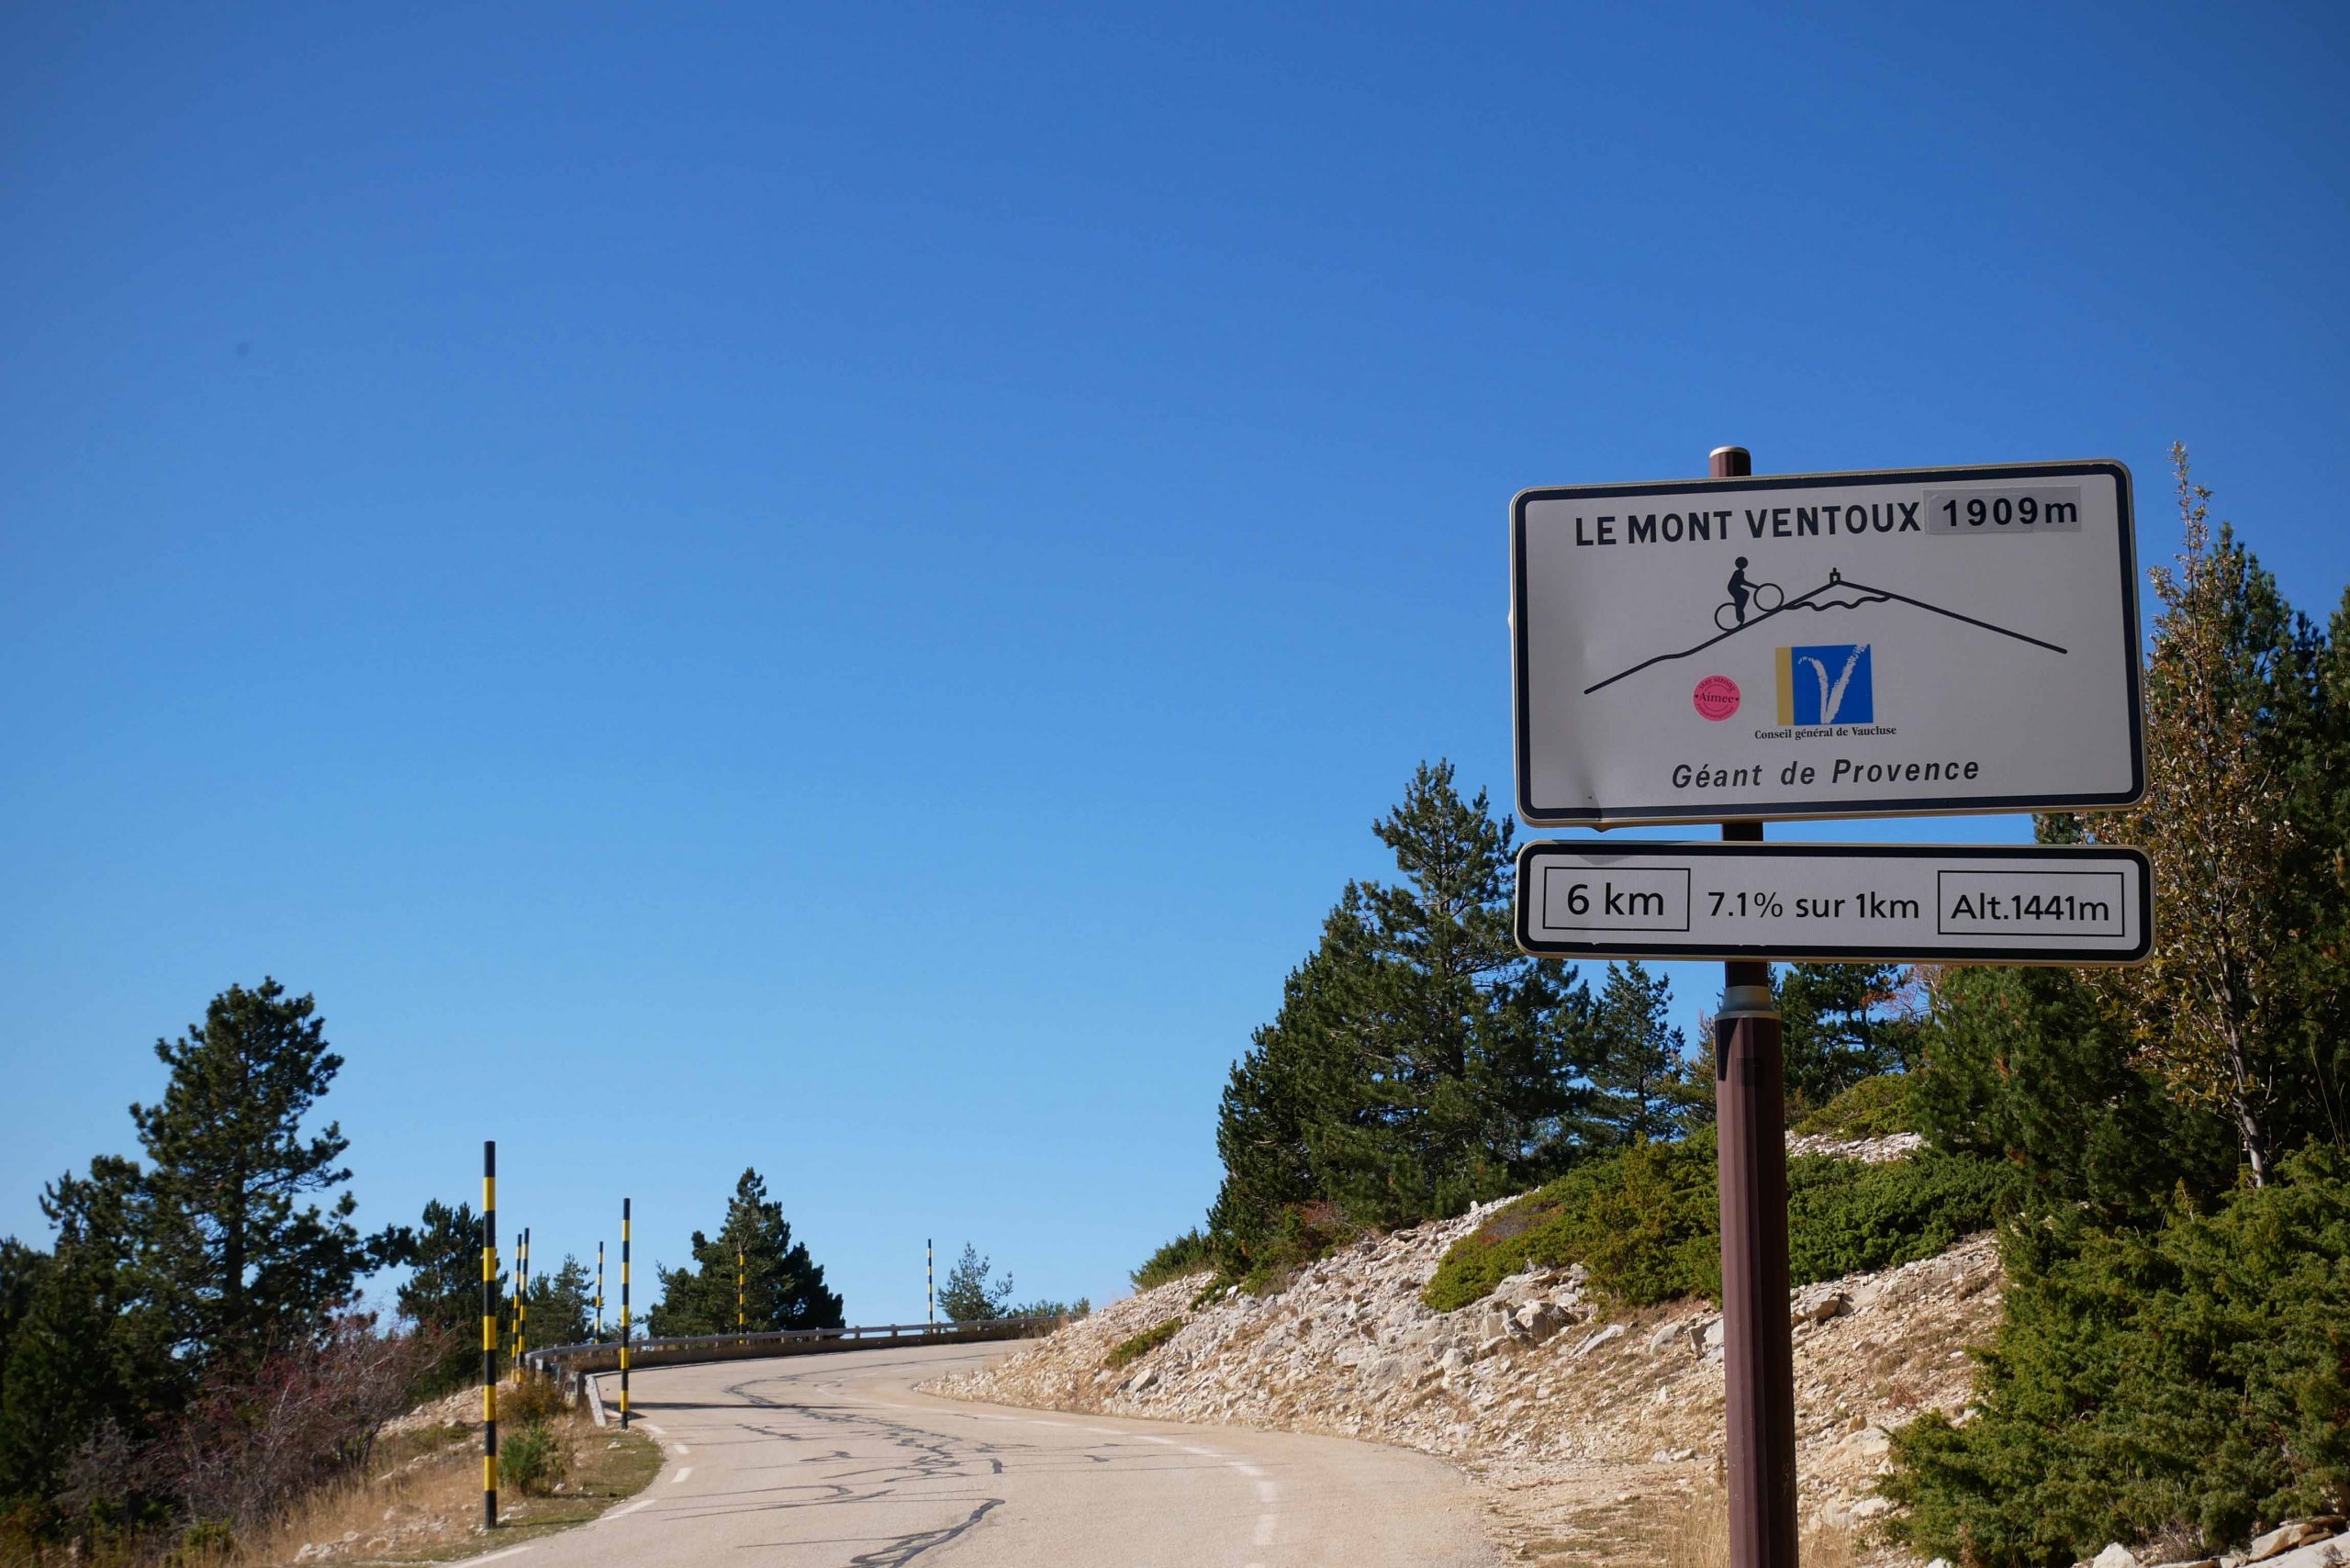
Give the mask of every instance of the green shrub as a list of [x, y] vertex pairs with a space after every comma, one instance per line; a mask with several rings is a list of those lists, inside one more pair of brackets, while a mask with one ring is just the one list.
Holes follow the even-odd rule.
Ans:
[[1883, 1137], [1919, 1130], [1918, 1118], [1909, 1104], [1910, 1076], [1901, 1073], [1886, 1073], [1860, 1080], [1798, 1123], [1793, 1130], [1797, 1136], [1825, 1136], [1843, 1139]]
[[1145, 1291], [1176, 1279], [1216, 1269], [1218, 1261], [1214, 1246], [1207, 1235], [1195, 1226], [1158, 1248], [1129, 1277], [1136, 1291]]
[[[1718, 1216], [1714, 1133], [1708, 1128], [1680, 1143], [1639, 1145], [1588, 1164], [1508, 1205], [1449, 1250], [1421, 1296], [1432, 1310], [1451, 1311], [1484, 1297], [1504, 1279], [1529, 1266], [1585, 1265], [1591, 1289], [1621, 1305], [1640, 1306], [1685, 1295], [1719, 1295]], [[1926, 1151], [1916, 1159], [1872, 1165], [1820, 1156], [1789, 1162], [1790, 1276], [1798, 1284], [1889, 1267], [1936, 1254], [1964, 1236], [1991, 1228], [2016, 1182], [2005, 1168], [1993, 1162]]]
[[1220, 1257], [1219, 1271], [1194, 1301], [1200, 1301], [1236, 1282], [1248, 1294], [1260, 1296], [1281, 1291], [1299, 1271], [1362, 1235], [1366, 1227], [1346, 1217], [1335, 1204], [1321, 1199], [1281, 1206], [1265, 1231], [1250, 1246], [1245, 1269], [1238, 1271], [1233, 1259]]
[[1160, 1323], [1119, 1343], [1105, 1356], [1104, 1366], [1112, 1371], [1130, 1364], [1175, 1336], [1185, 1326], [1186, 1318], [1175, 1317]]
[[1633, 1305], [1718, 1288], [1717, 1208], [1713, 1132], [1707, 1128], [1684, 1142], [1639, 1144], [1584, 1165], [1497, 1211], [1481, 1228], [1451, 1247], [1421, 1295], [1430, 1309], [1449, 1312], [1482, 1298], [1504, 1279], [1530, 1265], [1585, 1264], [1594, 1289]]
[[502, 1483], [528, 1495], [543, 1495], [569, 1474], [569, 1455], [566, 1445], [544, 1420], [532, 1422], [500, 1439], [498, 1463]]
[[2005, 1316], [1977, 1378], [1977, 1417], [1961, 1427], [1930, 1416], [1896, 1435], [1897, 1471], [1882, 1489], [1912, 1510], [1898, 1529], [1914, 1546], [1988, 1568], [2054, 1568], [2089, 1556], [2106, 1542], [2190, 1538], [2208, 1553], [2288, 1517], [2338, 1511], [2350, 1500], [2350, 1159], [2321, 1147], [2283, 1161], [2277, 1184], [2234, 1193], [2209, 1215], [2182, 1202], [2150, 1228], [2102, 1229], [2080, 1208], [2068, 1204], [2004, 1228]]
[[566, 1413], [572, 1405], [557, 1379], [527, 1374], [520, 1383], [502, 1386], [498, 1396], [498, 1411], [500, 1420], [520, 1427], [548, 1421]]
[[1797, 1285], [1851, 1273], [1878, 1271], [1934, 1256], [1966, 1237], [1992, 1228], [2020, 1183], [2011, 1169], [1992, 1161], [1925, 1150], [1914, 1158], [1872, 1165], [1817, 1156], [1789, 1161], [1790, 1275]]

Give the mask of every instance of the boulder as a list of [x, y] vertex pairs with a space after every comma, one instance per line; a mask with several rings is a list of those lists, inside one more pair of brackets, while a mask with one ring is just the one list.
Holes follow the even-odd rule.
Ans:
[[1568, 1320], [1566, 1313], [1553, 1302], [1538, 1300], [1527, 1303], [1513, 1315], [1511, 1321], [1518, 1332], [1534, 1343], [1541, 1343], [1565, 1327]]
[[2248, 1546], [2242, 1560], [2246, 1564], [2258, 1563], [2304, 1545], [2327, 1540], [2340, 1532], [2344, 1521], [2338, 1517], [2325, 1516], [2317, 1518], [2288, 1521], [2277, 1529], [2256, 1538]]
[[1608, 1325], [1594, 1333], [1581, 1342], [1573, 1352], [1574, 1357], [1580, 1358], [1598, 1348], [1624, 1336], [1627, 1332], [1626, 1327], [1619, 1323]]
[[2350, 1563], [2350, 1536], [2336, 1535], [2332, 1537], [2316, 1540], [2265, 1560], [2259, 1568], [2343, 1568]]
[[2130, 1550], [2117, 1541], [2109, 1544], [2091, 1560], [2089, 1568], [2141, 1568], [2138, 1558]]
[[1652, 1352], [1660, 1351], [1688, 1337], [1691, 1325], [1687, 1319], [1669, 1320], [1661, 1325], [1651, 1333], [1647, 1342], [1649, 1350]]

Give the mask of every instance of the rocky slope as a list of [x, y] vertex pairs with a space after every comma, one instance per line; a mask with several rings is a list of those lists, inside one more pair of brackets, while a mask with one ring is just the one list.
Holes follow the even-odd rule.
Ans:
[[[1614, 1561], [1639, 1561], [1662, 1518], [1716, 1483], [1722, 1447], [1723, 1388], [1719, 1317], [1699, 1303], [1613, 1315], [1585, 1297], [1580, 1270], [1522, 1272], [1483, 1301], [1448, 1315], [1428, 1311], [1417, 1296], [1449, 1246], [1479, 1225], [1492, 1208], [1360, 1242], [1304, 1270], [1283, 1293], [1259, 1299], [1232, 1293], [1194, 1307], [1203, 1276], [1173, 1282], [1114, 1304], [987, 1368], [937, 1383], [935, 1392], [1016, 1405], [1334, 1433], [1399, 1444], [1460, 1460], [1487, 1485], [1501, 1543], [1527, 1557], [1583, 1556], [1606, 1546]], [[1886, 1430], [1926, 1409], [1958, 1410], [1972, 1383], [1965, 1346], [1986, 1339], [1998, 1320], [2000, 1280], [1993, 1239], [1986, 1235], [1907, 1268], [1806, 1287], [1793, 1294], [1802, 1498], [1813, 1528], [1852, 1531], [1886, 1508], [1872, 1491], [1887, 1452]], [[1128, 1364], [1112, 1365], [1120, 1342], [1181, 1317], [1181, 1329]]]

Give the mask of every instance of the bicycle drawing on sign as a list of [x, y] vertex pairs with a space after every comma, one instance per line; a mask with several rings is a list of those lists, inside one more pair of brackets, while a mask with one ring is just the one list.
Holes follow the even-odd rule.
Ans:
[[1726, 633], [1735, 631], [1747, 622], [1750, 607], [1758, 614], [1766, 615], [1777, 611], [1785, 601], [1782, 588], [1776, 583], [1751, 581], [1746, 577], [1747, 558], [1738, 557], [1735, 570], [1729, 582], [1729, 598], [1715, 609], [1713, 619], [1718, 630]]

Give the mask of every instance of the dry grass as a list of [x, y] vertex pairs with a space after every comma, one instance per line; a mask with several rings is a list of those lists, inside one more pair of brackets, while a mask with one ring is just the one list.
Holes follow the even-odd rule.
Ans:
[[[481, 1531], [482, 1473], [478, 1428], [442, 1427], [386, 1440], [368, 1477], [315, 1494], [274, 1529], [241, 1543], [234, 1568], [290, 1564], [306, 1545], [324, 1546], [305, 1562], [431, 1562], [476, 1554], [491, 1544]], [[565, 1413], [549, 1423], [571, 1454], [570, 1480], [554, 1495], [524, 1498], [507, 1489], [501, 1495], [500, 1548], [586, 1522], [643, 1489], [661, 1467], [658, 1447], [643, 1434], [596, 1428], [583, 1417]]]
[[[1702, 1488], [1666, 1521], [1661, 1537], [1667, 1568], [1730, 1568], [1730, 1542], [1727, 1495], [1718, 1484]], [[1799, 1540], [1798, 1559], [1805, 1568], [1854, 1568], [1860, 1558], [1854, 1535], [1850, 1531], [1815, 1523]]]

